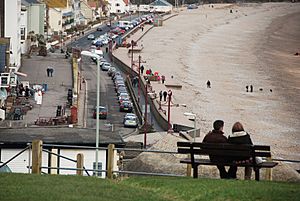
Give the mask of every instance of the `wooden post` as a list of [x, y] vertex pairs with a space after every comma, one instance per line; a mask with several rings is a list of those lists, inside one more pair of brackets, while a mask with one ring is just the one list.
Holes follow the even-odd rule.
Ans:
[[[272, 168], [266, 168], [265, 177], [266, 180], [272, 181]], [[270, 161], [268, 162], [272, 161], [272, 158], [271, 157], [267, 157], [267, 161]]]
[[192, 168], [191, 164], [187, 164], [187, 170], [186, 175], [187, 177], [191, 177]]
[[108, 179], [112, 179], [113, 177], [114, 160], [114, 151], [115, 145], [113, 144], [109, 144], [108, 147], [108, 158], [107, 162], [108, 160], [107, 169], [107, 175]]
[[[77, 154], [77, 168], [79, 169], [83, 169], [84, 163], [84, 155], [82, 153], [78, 153], [80, 154]], [[76, 173], [78, 175], [83, 176], [83, 170], [77, 170]]]
[[[57, 168], [58, 167], [57, 160], [58, 162], [58, 157], [56, 155], [52, 154], [51, 155], [51, 167], [53, 167]], [[51, 169], [50, 172], [52, 174], [57, 174], [57, 169]], [[52, 153], [58, 154], [58, 149], [52, 149]]]
[[42, 141], [40, 140], [34, 140], [32, 143], [32, 173], [35, 174], [41, 174], [42, 155]]

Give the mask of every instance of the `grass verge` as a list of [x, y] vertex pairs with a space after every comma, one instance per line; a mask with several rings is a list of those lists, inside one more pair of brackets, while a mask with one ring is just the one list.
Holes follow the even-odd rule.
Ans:
[[256, 181], [225, 180], [215, 179], [169, 178], [171, 177], [132, 177], [119, 181], [103, 179], [99, 179], [91, 177], [52, 175], [13, 174], [0, 174], [0, 200], [3, 201], [30, 201], [46, 201], [50, 200], [61, 201], [84, 201], [103, 200], [142, 201], [144, 200], [149, 201], [172, 200], [176, 201], [191, 200], [207, 200], [230, 201], [240, 200], [245, 201], [251, 200], [272, 201], [287, 200], [291, 201], [300, 199], [300, 183]]

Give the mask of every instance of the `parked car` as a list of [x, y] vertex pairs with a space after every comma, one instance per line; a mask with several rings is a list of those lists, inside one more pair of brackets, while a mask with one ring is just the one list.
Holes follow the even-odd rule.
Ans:
[[125, 101], [130, 101], [130, 98], [128, 94], [123, 94], [119, 96], [118, 95], [118, 100], [120, 104]]
[[[99, 106], [99, 118], [102, 119], [106, 119], [107, 117], [108, 112], [106, 107], [103, 106]], [[96, 119], [97, 109], [97, 107], [95, 107], [93, 111], [93, 118]]]
[[119, 87], [117, 90], [117, 94], [118, 96], [122, 93], [127, 93], [127, 91], [126, 87]]
[[94, 34], [89, 34], [87, 38], [89, 40], [94, 40], [95, 38]]
[[101, 68], [101, 70], [106, 71], [108, 71], [111, 66], [111, 64], [107, 62], [103, 62], [105, 63], [102, 63]]
[[132, 103], [129, 101], [123, 101], [120, 105], [120, 111], [123, 112], [127, 112], [131, 113], [133, 110]]
[[112, 76], [113, 73], [116, 72], [116, 68], [114, 67], [110, 67], [108, 71], [108, 76]]
[[124, 127], [132, 127], [136, 128], [138, 127], [138, 123], [137, 116], [133, 113], [127, 113], [124, 118]]

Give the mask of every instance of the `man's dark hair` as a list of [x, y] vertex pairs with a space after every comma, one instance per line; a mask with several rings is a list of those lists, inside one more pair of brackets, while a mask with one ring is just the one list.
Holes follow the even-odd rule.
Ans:
[[224, 121], [220, 120], [216, 120], [213, 124], [213, 125], [214, 130], [220, 130], [220, 128], [224, 126]]

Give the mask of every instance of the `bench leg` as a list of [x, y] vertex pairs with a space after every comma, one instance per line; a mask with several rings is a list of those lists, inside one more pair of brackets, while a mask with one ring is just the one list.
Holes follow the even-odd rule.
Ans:
[[260, 169], [258, 168], [254, 168], [255, 174], [255, 180], [258, 181], [259, 181], [260, 177], [260, 171], [259, 173]]
[[193, 178], [198, 178], [198, 166], [197, 165], [193, 165]]

